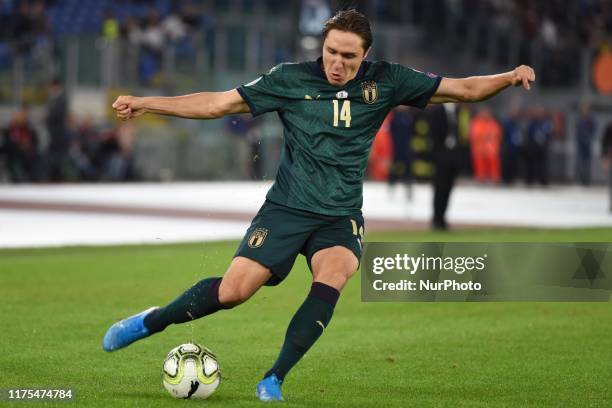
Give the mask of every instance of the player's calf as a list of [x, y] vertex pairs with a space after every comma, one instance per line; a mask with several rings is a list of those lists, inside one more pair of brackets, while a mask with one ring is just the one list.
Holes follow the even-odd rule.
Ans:
[[340, 294], [338, 290], [328, 285], [318, 282], [314, 282], [308, 295], [304, 302], [293, 317], [286, 331], [285, 338], [280, 354], [272, 367], [264, 376], [264, 380], [274, 375], [281, 383], [289, 372], [314, 344], [328, 326], [332, 317], [334, 309]]

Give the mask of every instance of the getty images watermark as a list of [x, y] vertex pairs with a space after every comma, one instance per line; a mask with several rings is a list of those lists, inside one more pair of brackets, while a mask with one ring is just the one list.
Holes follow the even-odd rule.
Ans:
[[[423, 253], [418, 256], [412, 256], [407, 253], [397, 254], [392, 257], [381, 256], [373, 258], [372, 265], [372, 274], [380, 275], [387, 271], [401, 271], [413, 276], [418, 272], [451, 271], [458, 275], [462, 275], [466, 272], [481, 271], [485, 269], [487, 254], [476, 257], [457, 257], [427, 256]], [[426, 279], [419, 279], [415, 280], [405, 279], [395, 282], [387, 282], [382, 278], [373, 280], [373, 288], [378, 291], [392, 290], [402, 290], [415, 291], [419, 290], [434, 291], [444, 290], [463, 291], [479, 291], [483, 288], [481, 283], [472, 281], [460, 282], [455, 279], [446, 279], [442, 281], [433, 281]]]
[[612, 276], [612, 245], [599, 243], [559, 244], [538, 244], [422, 243], [418, 244], [398, 243], [370, 243], [365, 246], [362, 261], [362, 301], [611, 301], [612, 279], [605, 272]]

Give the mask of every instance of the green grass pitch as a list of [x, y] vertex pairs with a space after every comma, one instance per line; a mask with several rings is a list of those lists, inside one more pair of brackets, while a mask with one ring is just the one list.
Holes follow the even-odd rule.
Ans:
[[[110, 407], [263, 406], [254, 396], [254, 386], [274, 360], [282, 342], [287, 323], [309, 290], [309, 273], [302, 257], [289, 277], [280, 287], [262, 289], [246, 305], [187, 324], [170, 327], [164, 332], [115, 353], [105, 353], [101, 348], [101, 339], [110, 323], [147, 307], [166, 303], [201, 277], [222, 275], [235, 249], [236, 242], [202, 244], [20, 250], [0, 250], [0, 349], [0, 387], [69, 387], [75, 390], [76, 406]], [[357, 275], [344, 290], [329, 329], [288, 377], [284, 388], [286, 406], [407, 407], [557, 406], [562, 407], [612, 406], [612, 303], [360, 303], [360, 279]], [[185, 401], [172, 399], [161, 386], [160, 371], [165, 354], [175, 345], [192, 340], [206, 345], [219, 356], [224, 377], [218, 390], [208, 401]], [[368, 241], [554, 242], [612, 241], [612, 229], [550, 230], [501, 229], [456, 231], [445, 235], [426, 232], [371, 233]], [[24, 405], [0, 402], [15, 407]]]

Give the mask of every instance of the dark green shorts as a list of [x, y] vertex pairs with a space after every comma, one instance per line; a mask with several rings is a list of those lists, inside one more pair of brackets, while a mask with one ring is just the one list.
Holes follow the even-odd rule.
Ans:
[[337, 245], [348, 248], [356, 255], [357, 259], [361, 259], [361, 242], [364, 231], [364, 221], [360, 210], [353, 214], [344, 216], [327, 216], [291, 208], [266, 201], [254, 218], [235, 255], [245, 257], [256, 261], [270, 269], [274, 276], [265, 284], [271, 286], [279, 284], [289, 273], [292, 268], [296, 258], [300, 253], [306, 257], [309, 267], [311, 267], [311, 258], [319, 250]]

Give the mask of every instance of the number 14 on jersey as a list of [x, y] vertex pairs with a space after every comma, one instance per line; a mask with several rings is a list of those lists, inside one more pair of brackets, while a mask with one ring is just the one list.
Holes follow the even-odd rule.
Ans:
[[333, 116], [333, 126], [338, 128], [339, 124], [339, 120], [344, 121], [344, 127], [350, 128], [351, 119], [350, 100], [344, 100], [340, 109], [339, 104], [339, 100], [335, 99], [332, 100], [334, 113]]

